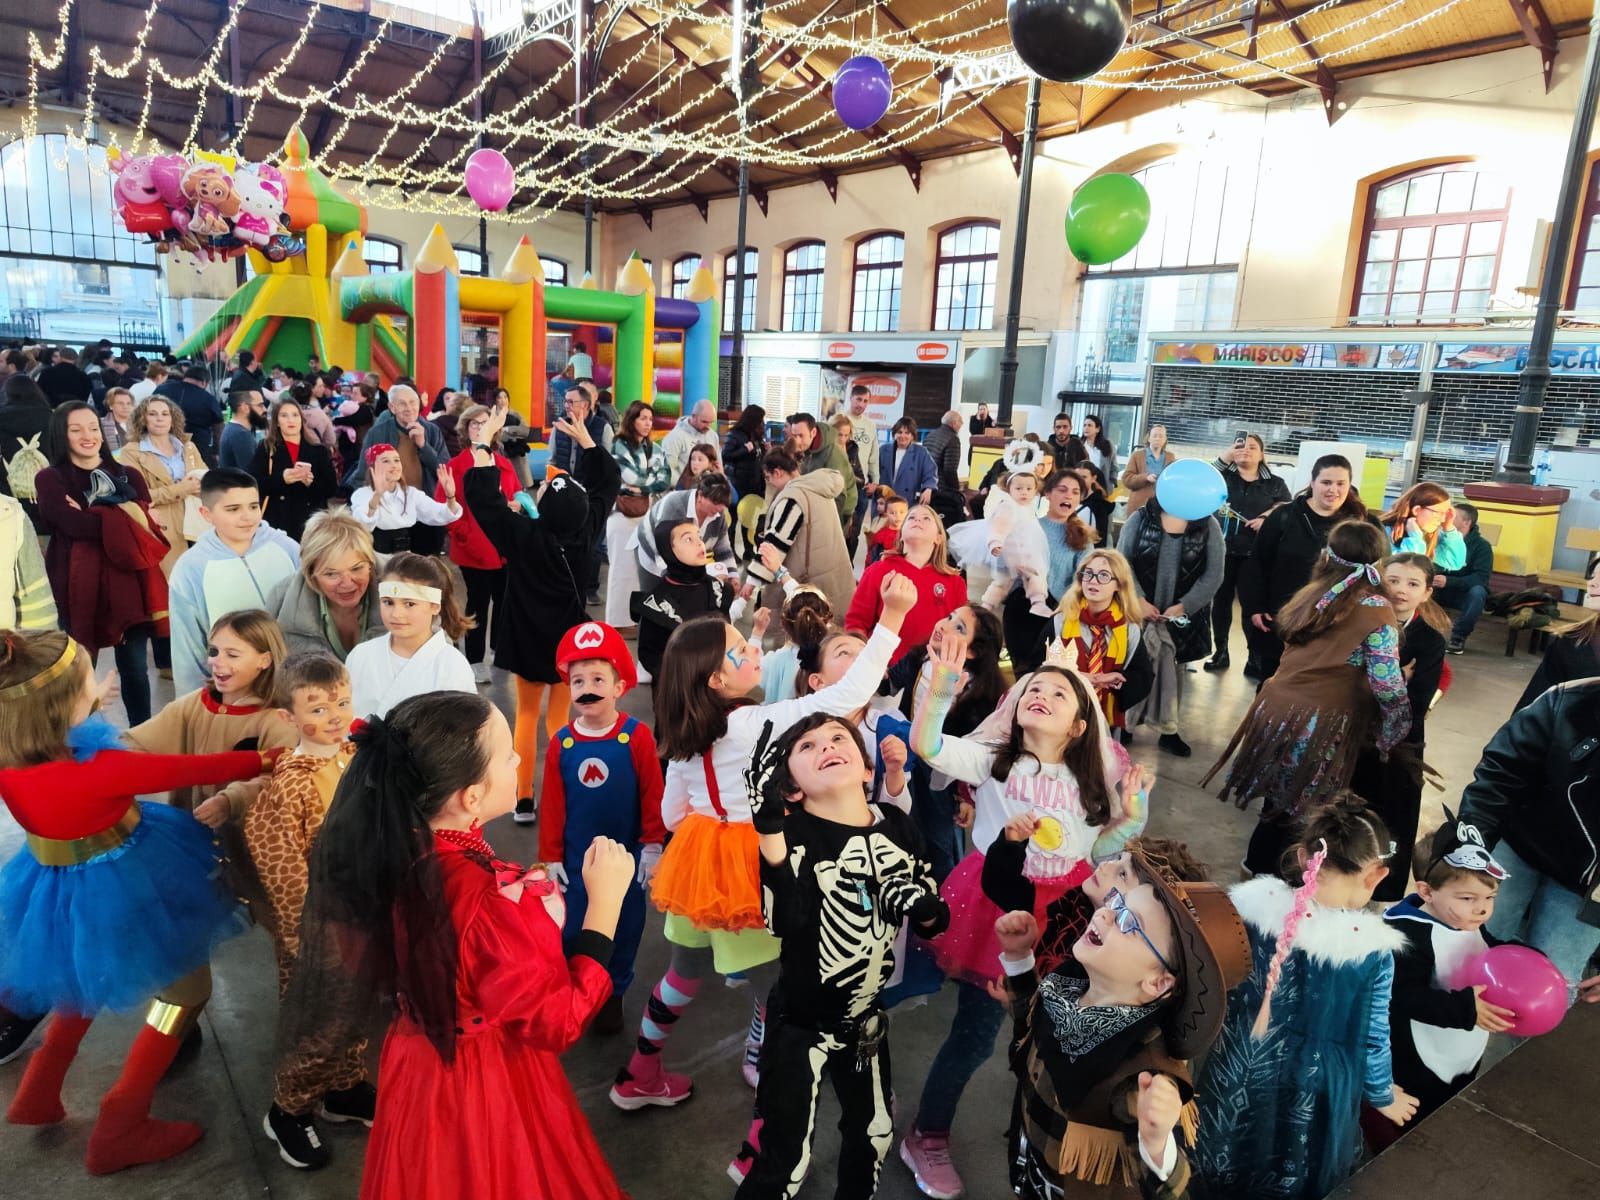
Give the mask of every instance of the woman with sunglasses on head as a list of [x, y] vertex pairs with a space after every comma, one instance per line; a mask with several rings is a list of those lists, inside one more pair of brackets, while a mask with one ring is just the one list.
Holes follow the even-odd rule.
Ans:
[[[1226, 552], [1222, 582], [1213, 600], [1211, 615], [1214, 646], [1213, 656], [1203, 665], [1206, 671], [1226, 671], [1230, 665], [1229, 646], [1235, 595], [1240, 593], [1240, 575], [1245, 563], [1255, 548], [1257, 536], [1269, 512], [1291, 499], [1287, 483], [1272, 472], [1265, 462], [1265, 443], [1258, 433], [1239, 433], [1232, 446], [1217, 457], [1216, 466], [1223, 472], [1228, 506], [1236, 515], [1223, 523]], [[1241, 623], [1249, 651], [1245, 669], [1246, 675], [1259, 675], [1258, 649], [1270, 636], [1257, 628], [1246, 618]]]

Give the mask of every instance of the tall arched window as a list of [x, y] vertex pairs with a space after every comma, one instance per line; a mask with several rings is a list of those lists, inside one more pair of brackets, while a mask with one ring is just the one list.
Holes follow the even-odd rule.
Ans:
[[791, 248], [785, 253], [781, 329], [786, 332], [815, 332], [820, 330], [826, 247], [822, 241], [808, 241]]
[[742, 293], [742, 331], [748, 332], [754, 329], [758, 262], [758, 250], [746, 246], [741, 270], [737, 265], [735, 252], [726, 255], [724, 261], [723, 310], [722, 316], [723, 332], [731, 332], [733, 328], [735, 301], [734, 290], [736, 279]]
[[980, 221], [959, 225], [944, 232], [939, 238], [936, 265], [933, 328], [937, 330], [968, 330], [989, 328], [993, 322], [1000, 230], [998, 222]]
[[162, 319], [163, 289], [154, 246], [145, 236], [129, 234], [116, 213], [105, 147], [73, 145], [63, 134], [49, 134], [11, 140], [0, 147], [0, 337], [72, 343], [105, 336], [119, 345], [154, 350], [171, 339]]
[[885, 233], [862, 239], [855, 247], [850, 329], [859, 332], [897, 331], [899, 326], [904, 254], [904, 236], [898, 233]]
[[568, 286], [568, 263], [564, 260], [558, 258], [540, 255], [540, 261], [544, 277], [543, 282], [549, 286]]
[[1464, 163], [1424, 168], [1372, 185], [1369, 194], [1352, 316], [1396, 323], [1416, 323], [1482, 313], [1488, 309], [1498, 267], [1508, 213], [1508, 185], [1503, 178], [1478, 170], [1474, 164]]
[[[1255, 188], [1255, 169], [1213, 158], [1180, 157], [1162, 160], [1133, 172], [1150, 197], [1151, 218], [1146, 233], [1128, 253], [1112, 263], [1086, 267], [1080, 294], [1081, 359], [1073, 366], [1077, 380], [1104, 380], [1111, 392], [1142, 392], [1148, 356], [1148, 334], [1153, 331], [1223, 329], [1233, 326], [1238, 272], [1248, 231]], [[1132, 445], [1137, 408], [1113, 406], [1106, 415], [1114, 423], [1122, 416], [1128, 428], [1107, 431], [1118, 446]]]
[[1568, 308], [1590, 312], [1600, 309], [1600, 160], [1591, 160], [1584, 198], [1584, 206], [1577, 225], [1576, 244], [1566, 302]]
[[362, 250], [363, 258], [372, 274], [399, 273], [403, 266], [402, 248], [399, 243], [388, 239], [369, 235], [364, 241]]
[[673, 299], [686, 299], [694, 275], [701, 263], [699, 255], [683, 255], [673, 261], [670, 293]]
[[457, 245], [452, 246], [457, 256], [461, 275], [483, 277], [487, 276], [487, 271], [485, 258], [476, 247]]

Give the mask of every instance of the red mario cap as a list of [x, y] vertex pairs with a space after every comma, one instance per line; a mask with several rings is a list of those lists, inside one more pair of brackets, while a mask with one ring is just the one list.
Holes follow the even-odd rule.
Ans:
[[605, 623], [589, 621], [570, 628], [559, 642], [555, 658], [557, 670], [564, 681], [568, 678], [568, 668], [572, 662], [597, 659], [609, 662], [617, 671], [626, 691], [637, 686], [637, 672], [635, 664], [623, 638], [615, 628]]

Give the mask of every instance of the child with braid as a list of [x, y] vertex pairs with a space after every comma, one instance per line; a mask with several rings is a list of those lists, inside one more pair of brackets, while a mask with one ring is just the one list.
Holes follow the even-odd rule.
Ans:
[[1299, 886], [1266, 874], [1234, 887], [1229, 894], [1248, 931], [1253, 965], [1249, 977], [1229, 993], [1225, 1023], [1197, 1082], [1201, 1116], [1194, 1163], [1200, 1194], [1217, 1197], [1264, 1197], [1315, 1200], [1333, 1190], [1355, 1167], [1360, 1146], [1359, 1114], [1363, 1100], [1398, 1126], [1412, 1118], [1418, 1102], [1392, 1082], [1389, 1017], [1395, 955], [1405, 944], [1404, 936], [1366, 907], [1387, 871], [1394, 845], [1382, 820], [1347, 792], [1307, 816], [1298, 844], [1289, 855]]

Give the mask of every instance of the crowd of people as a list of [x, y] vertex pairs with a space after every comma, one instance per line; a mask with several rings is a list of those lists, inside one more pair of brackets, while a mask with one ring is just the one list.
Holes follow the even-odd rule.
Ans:
[[[1263, 439], [1244, 434], [1219, 458], [1228, 504], [1198, 521], [1165, 511], [1160, 480], [1177, 459], [1159, 425], [1123, 460], [1095, 416], [1011, 441], [979, 489], [962, 486], [962, 437], [994, 434], [988, 411], [878, 429], [863, 387], [832, 417], [744, 409], [723, 436], [702, 399], [661, 438], [649, 403], [613, 404], [581, 349], [552, 383], [548, 470], [529, 478], [528, 429], [489, 364], [460, 391], [426, 398], [410, 382], [262, 368], [241, 352], [220, 403], [204, 366], [150, 364], [142, 395], [110, 347], [5, 356], [0, 546], [9, 556], [0, 664], [0, 794], [28, 837], [0, 879], [0, 1063], [17, 1056], [43, 1026], [6, 1115], [24, 1126], [63, 1120], [62, 1083], [97, 1013], [151, 1005], [94, 1126], [86, 1166], [99, 1175], [181, 1154], [201, 1128], [151, 1116], [153, 1096], [210, 994], [210, 956], [251, 918], [273, 937], [280, 1007], [264, 1133], [292, 1167], [329, 1162], [319, 1120], [369, 1125], [362, 1196], [621, 1196], [558, 1062], [584, 1030], [618, 1035], [651, 905], [670, 949], [608, 1096], [623, 1111], [678, 1106], [696, 1086], [666, 1056], [697, 995], [717, 975], [749, 984], [753, 1002], [738, 1054], [754, 1102], [727, 1169], [741, 1199], [794, 1196], [808, 1177], [823, 1077], [840, 1101], [839, 1196], [870, 1197], [897, 1138], [886, 1014], [951, 982], [954, 1013], [916, 1102], [902, 1092], [898, 1156], [930, 1198], [964, 1194], [950, 1139], [966, 1086], [1000, 1042], [1017, 1081], [1006, 1159], [1014, 1193], [1039, 1198], [1132, 1187], [1154, 1197], [1319, 1197], [1461, 1089], [1517, 1014], [1452, 981], [1464, 957], [1508, 939], [1536, 947], [1563, 971], [1573, 999], [1600, 1000], [1595, 909], [1597, 621], [1556, 642], [1445, 823], [1421, 831], [1425, 716], [1484, 607], [1492, 564], [1472, 507], [1426, 481], [1370, 512], [1343, 457], [1320, 458], [1297, 496], [1267, 464]], [[1220, 797], [1259, 811], [1237, 887], [1212, 883], [1183, 843], [1149, 834], [1153, 778], [1126, 747], [1184, 758], [1188, 663], [1227, 672], [1235, 599], [1257, 696], [1214, 767]], [[503, 815], [538, 828], [538, 865], [503, 862], [482, 827]], [[448, 1129], [481, 1117], [495, 1132], [464, 1156]], [[493, 664], [512, 685], [511, 720], [483, 695]], [[651, 722], [618, 707], [639, 686], [652, 687]], [[153, 712], [149, 655], [177, 698]], [[387, 1019], [376, 1080], [362, 1052]], [[1600, 610], [1600, 559], [1587, 571], [1588, 606]], [[118, 686], [128, 728], [99, 712]]]

